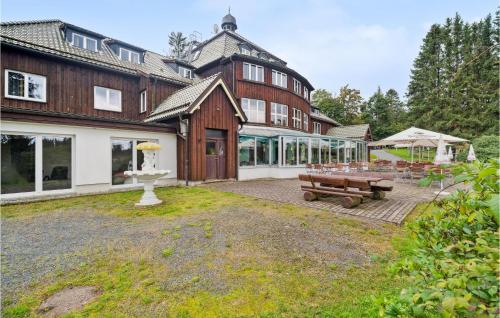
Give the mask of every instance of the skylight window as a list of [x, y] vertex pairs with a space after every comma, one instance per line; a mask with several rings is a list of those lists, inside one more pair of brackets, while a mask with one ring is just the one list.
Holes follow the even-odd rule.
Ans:
[[97, 40], [93, 38], [76, 33], [72, 33], [72, 37], [71, 44], [72, 45], [79, 48], [84, 49], [91, 51], [96, 52], [98, 51], [97, 46]]

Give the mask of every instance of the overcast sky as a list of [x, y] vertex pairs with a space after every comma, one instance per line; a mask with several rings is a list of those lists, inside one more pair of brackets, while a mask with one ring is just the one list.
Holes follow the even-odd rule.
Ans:
[[315, 88], [324, 88], [336, 92], [340, 86], [347, 84], [361, 90], [363, 97], [369, 97], [380, 85], [382, 89], [395, 88], [402, 96], [406, 92], [411, 66], [424, 36], [432, 23], [440, 23], [457, 12], [467, 21], [476, 21], [495, 11], [498, 1], [490, 0], [378, 0], [374, 1], [282, 0], [226, 0], [166, 1], [90, 0], [80, 1], [58, 0], [1, 0], [1, 21], [12, 21], [57, 18], [158, 53], [165, 53], [168, 49], [167, 38], [169, 31], [181, 31], [188, 34], [198, 30], [205, 40], [212, 35], [213, 25], [218, 24], [230, 5], [237, 22], [239, 33], [288, 62], [289, 67], [293, 68], [308, 78]]

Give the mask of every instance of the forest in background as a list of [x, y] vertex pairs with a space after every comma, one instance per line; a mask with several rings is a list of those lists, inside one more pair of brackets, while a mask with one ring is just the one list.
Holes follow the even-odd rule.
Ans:
[[412, 126], [453, 135], [471, 140], [484, 135], [498, 135], [499, 127], [499, 54], [500, 10], [493, 15], [489, 15], [477, 22], [467, 23], [457, 13], [454, 18], [449, 18], [442, 24], [433, 24], [424, 38], [419, 53], [414, 61], [407, 91], [403, 99], [393, 88], [384, 91], [380, 88], [365, 101], [360, 91], [347, 85], [342, 87], [335, 94], [324, 89], [317, 89], [312, 98], [312, 103], [328, 116], [345, 125], [364, 123], [370, 124], [374, 140], [386, 137]]

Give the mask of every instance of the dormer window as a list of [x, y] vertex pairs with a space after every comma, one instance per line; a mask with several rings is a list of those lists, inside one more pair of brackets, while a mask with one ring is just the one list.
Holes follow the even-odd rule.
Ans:
[[98, 51], [97, 46], [97, 40], [93, 38], [76, 33], [72, 33], [72, 37], [71, 44], [72, 45], [79, 48], [84, 49], [91, 51], [96, 52]]
[[178, 68], [179, 70], [179, 75], [180, 75], [186, 78], [190, 79], [194, 78], [192, 76], [192, 70], [184, 67], [179, 66]]
[[128, 61], [136, 64], [140, 64], [140, 57], [139, 53], [136, 52], [131, 50], [120, 47], [119, 52], [119, 58], [124, 61]]
[[241, 49], [241, 54], [247, 55], [251, 55], [251, 50], [249, 48], [242, 46]]

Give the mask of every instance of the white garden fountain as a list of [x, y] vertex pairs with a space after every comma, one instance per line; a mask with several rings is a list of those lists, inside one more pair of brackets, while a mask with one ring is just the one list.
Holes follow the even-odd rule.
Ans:
[[155, 159], [155, 151], [161, 149], [161, 148], [158, 144], [150, 142], [145, 142], [137, 145], [137, 150], [142, 150], [144, 157], [144, 161], [142, 165], [142, 170], [126, 171], [123, 173], [129, 177], [134, 177], [138, 179], [138, 181], [144, 184], [144, 193], [139, 203], [136, 203], [136, 206], [149, 206], [162, 203], [162, 200], [158, 199], [154, 192], [154, 182], [158, 179], [170, 173], [170, 170], [159, 170], [154, 167]]

